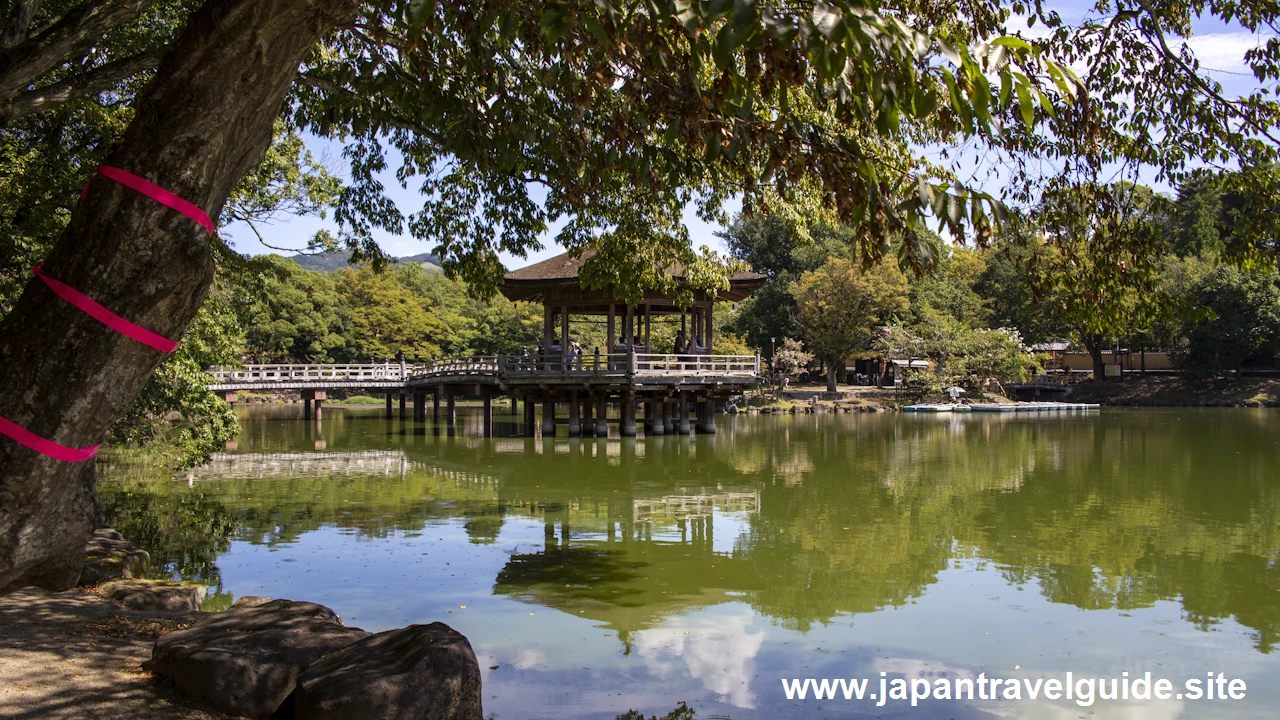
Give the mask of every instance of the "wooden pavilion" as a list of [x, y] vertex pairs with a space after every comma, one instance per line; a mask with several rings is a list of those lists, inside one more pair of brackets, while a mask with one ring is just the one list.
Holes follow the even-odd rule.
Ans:
[[[557, 402], [568, 405], [568, 435], [606, 435], [609, 405], [616, 400], [620, 435], [636, 435], [636, 404], [646, 405], [645, 428], [646, 434], [689, 433], [689, 404], [694, 405], [696, 430], [714, 432], [714, 405], [717, 397], [739, 392], [759, 381], [759, 356], [714, 355], [714, 304], [719, 301], [742, 301], [766, 282], [765, 276], [747, 272], [733, 274], [728, 288], [713, 296], [697, 290], [689, 307], [682, 308], [661, 293], [647, 292], [634, 306], [616, 296], [612, 287], [593, 289], [581, 284], [579, 272], [590, 254], [575, 257], [565, 253], [507, 274], [500, 291], [510, 300], [542, 303], [544, 310], [542, 347], [532, 357], [502, 357], [499, 373], [504, 391], [525, 398], [526, 424], [532, 431], [534, 403], [542, 403], [542, 434], [555, 433]], [[607, 327], [605, 348], [574, 350], [571, 316], [603, 316]], [[680, 316], [680, 332], [673, 347], [653, 348], [653, 318]], [[667, 269], [672, 278], [683, 284], [683, 267]]]
[[[579, 274], [583, 264], [591, 255], [589, 251], [577, 258], [565, 253], [507, 274], [500, 291], [512, 301], [541, 302], [544, 308], [543, 350], [550, 355], [558, 355], [571, 345], [571, 315], [605, 316], [607, 327], [606, 354], [634, 352], [644, 354], [659, 352], [677, 352], [687, 355], [713, 355], [713, 321], [714, 303], [718, 301], [737, 302], [743, 300], [765, 283], [765, 277], [756, 273], [742, 272], [730, 276], [730, 287], [713, 297], [702, 291], [696, 291], [691, 307], [679, 308], [672, 299], [653, 291], [647, 292], [636, 305], [630, 306], [615, 296], [612, 287], [589, 289], [580, 284]], [[653, 317], [679, 315], [683, 347], [655, 349], [652, 344]], [[683, 267], [675, 266], [667, 271], [677, 282], [683, 283]]]

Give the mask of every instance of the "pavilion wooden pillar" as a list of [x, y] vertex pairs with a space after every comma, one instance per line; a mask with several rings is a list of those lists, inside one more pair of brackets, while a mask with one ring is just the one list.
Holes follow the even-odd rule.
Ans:
[[553, 332], [553, 307], [549, 304], [544, 304], [544, 324], [543, 341], [544, 355], [550, 352], [550, 348], [552, 344]]
[[706, 318], [706, 340], [705, 344], [707, 353], [712, 355], [713, 349], [713, 318], [714, 300], [707, 305]]
[[614, 353], [617, 345], [616, 322], [616, 303], [610, 302], [607, 315], [607, 344], [606, 355]]
[[581, 434], [580, 409], [578, 390], [570, 390], [568, 403], [569, 407], [569, 416], [568, 433], [569, 437], [579, 437]]
[[598, 438], [608, 438], [607, 416], [608, 406], [608, 395], [606, 391], [601, 391], [596, 398], [597, 405], [596, 428], [596, 434]]
[[646, 348], [646, 352], [653, 352], [651, 342], [651, 305], [646, 304], [644, 307], [644, 345]]

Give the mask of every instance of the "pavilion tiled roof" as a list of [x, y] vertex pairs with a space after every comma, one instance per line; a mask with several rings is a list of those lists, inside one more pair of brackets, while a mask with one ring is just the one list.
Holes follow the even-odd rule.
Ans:
[[[527, 290], [531, 286], [577, 284], [582, 265], [595, 254], [593, 250], [587, 250], [577, 257], [564, 253], [523, 268], [507, 273], [504, 278], [504, 287], [520, 287]], [[738, 272], [729, 276], [731, 289], [726, 293], [721, 293], [721, 298], [736, 301], [748, 296], [762, 285], [766, 280], [765, 276], [752, 272]], [[667, 267], [667, 272], [673, 279], [682, 280], [684, 276], [684, 266], [678, 263]]]

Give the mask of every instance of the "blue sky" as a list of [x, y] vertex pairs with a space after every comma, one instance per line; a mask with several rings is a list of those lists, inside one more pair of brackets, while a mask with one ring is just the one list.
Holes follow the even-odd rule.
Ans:
[[[1238, 26], [1228, 26], [1212, 18], [1193, 23], [1193, 36], [1188, 42], [1208, 74], [1223, 85], [1225, 95], [1229, 97], [1245, 94], [1257, 88], [1257, 82], [1243, 62], [1243, 53], [1261, 40]], [[335, 223], [312, 217], [288, 217], [259, 228], [272, 245], [291, 248], [304, 248], [308, 238], [322, 228], [337, 232]], [[406, 256], [430, 251], [432, 244], [415, 239], [406, 232], [400, 236], [379, 232], [374, 235], [384, 249], [393, 256]], [[690, 206], [683, 217], [695, 248], [705, 245], [723, 251], [723, 243], [714, 235], [722, 228], [699, 219]], [[237, 251], [253, 254], [277, 252], [260, 244], [251, 230], [242, 224], [232, 224], [221, 232]], [[382, 178], [388, 194], [406, 216], [420, 207], [416, 190], [403, 188], [394, 178], [394, 165]], [[307, 137], [308, 146], [318, 156], [326, 158], [328, 166], [342, 176], [346, 173], [341, 144], [320, 138]], [[562, 251], [552, 240], [559, 226], [553, 226], [543, 239], [544, 248], [527, 259], [504, 256], [503, 261], [510, 270], [554, 255]], [[1093, 4], [1082, 2], [1061, 2], [1046, 4], [1057, 11], [1067, 23], [1078, 22]], [[1024, 20], [1016, 18], [1010, 21], [1008, 30], [1030, 36], [1038, 35], [1042, 27], [1027, 28]], [[739, 209], [735, 201], [725, 208], [731, 215]], [[1159, 191], [1170, 192], [1171, 188], [1161, 186], [1147, 179]], [[987, 189], [998, 194], [998, 179]]]

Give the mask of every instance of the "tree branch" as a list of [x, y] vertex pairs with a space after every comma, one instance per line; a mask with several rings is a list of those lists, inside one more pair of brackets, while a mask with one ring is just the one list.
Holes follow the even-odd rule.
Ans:
[[0, 52], [0, 105], [7, 105], [18, 95], [56, 67], [74, 59], [100, 40], [107, 32], [138, 17], [157, 0], [90, 0], [77, 7], [44, 31]]
[[0, 126], [31, 114], [60, 107], [73, 100], [105, 91], [122, 81], [138, 73], [155, 68], [163, 57], [163, 50], [140, 54], [102, 65], [82, 75], [72, 77], [54, 84], [21, 93], [14, 98], [8, 108], [0, 110]]
[[41, 0], [16, 0], [6, 24], [0, 32], [0, 49], [7, 49], [25, 40], [30, 29], [34, 16], [41, 4]]

